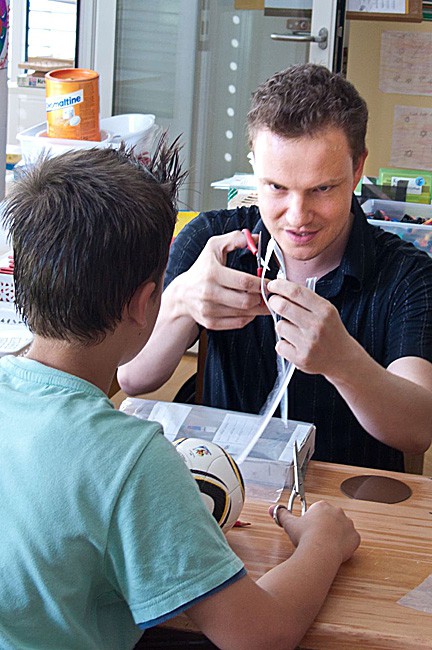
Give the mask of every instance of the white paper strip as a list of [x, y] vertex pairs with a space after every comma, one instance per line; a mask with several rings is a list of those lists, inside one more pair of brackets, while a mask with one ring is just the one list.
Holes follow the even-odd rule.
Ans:
[[165, 436], [168, 440], [173, 441], [177, 435], [180, 428], [192, 409], [193, 408], [183, 404], [171, 403], [157, 402], [154, 406], [147, 420], [154, 420], [160, 423], [163, 427]]

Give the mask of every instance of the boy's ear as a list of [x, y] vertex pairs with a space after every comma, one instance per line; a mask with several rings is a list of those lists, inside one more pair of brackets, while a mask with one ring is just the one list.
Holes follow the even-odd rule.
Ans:
[[157, 290], [157, 284], [152, 281], [146, 281], [137, 288], [130, 302], [126, 308], [128, 317], [141, 327], [145, 327], [147, 320], [147, 308], [149, 301], [153, 299], [155, 290]]

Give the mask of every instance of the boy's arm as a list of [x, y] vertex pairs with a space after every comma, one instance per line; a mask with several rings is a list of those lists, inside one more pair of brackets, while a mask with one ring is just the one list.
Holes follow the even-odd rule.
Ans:
[[182, 356], [198, 337], [200, 326], [210, 329], [235, 329], [243, 327], [257, 316], [269, 313], [261, 301], [260, 282], [258, 277], [226, 267], [226, 260], [228, 253], [238, 248], [245, 248], [246, 239], [240, 230], [210, 238], [202, 252], [189, 270], [177, 276], [163, 292], [160, 312], [152, 335], [145, 347], [133, 360], [118, 369], [118, 380], [121, 387], [127, 394], [134, 395], [155, 390], [168, 380], [176, 368]]
[[191, 619], [218, 647], [229, 650], [251, 650], [267, 648], [288, 650], [297, 646], [318, 613], [341, 563], [350, 558], [360, 543], [360, 538], [352, 523], [341, 510], [321, 501], [311, 506], [304, 517], [295, 517], [282, 508], [278, 511], [279, 520], [297, 548], [290, 558], [267, 573], [256, 584], [248, 575], [190, 608], [187, 613]]

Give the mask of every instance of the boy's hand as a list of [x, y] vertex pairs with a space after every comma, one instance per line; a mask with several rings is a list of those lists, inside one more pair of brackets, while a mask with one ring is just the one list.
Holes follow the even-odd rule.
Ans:
[[[352, 520], [347, 517], [342, 509], [331, 505], [323, 500], [311, 505], [304, 516], [297, 516], [292, 514], [284, 507], [278, 509], [277, 513], [279, 522], [295, 546], [308, 543], [312, 546], [328, 547], [339, 552], [341, 563], [349, 559], [358, 547], [360, 543], [360, 536], [354, 527]], [[268, 512], [273, 517], [274, 506]]]

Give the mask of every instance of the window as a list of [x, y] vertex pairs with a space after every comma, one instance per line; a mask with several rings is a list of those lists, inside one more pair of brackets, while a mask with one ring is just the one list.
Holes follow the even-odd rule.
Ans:
[[78, 22], [79, 0], [26, 0], [26, 17], [25, 60], [31, 57], [42, 58], [69, 59], [77, 63], [77, 28]]

